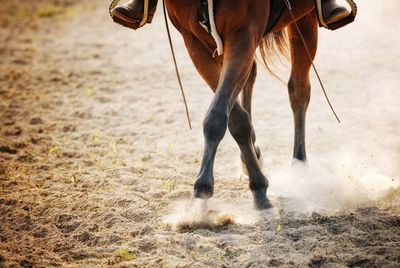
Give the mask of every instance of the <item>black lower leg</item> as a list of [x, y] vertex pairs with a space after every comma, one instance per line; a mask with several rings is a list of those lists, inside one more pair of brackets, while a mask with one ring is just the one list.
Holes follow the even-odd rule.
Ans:
[[306, 112], [299, 109], [297, 109], [297, 110], [293, 112], [294, 122], [294, 130], [295, 128], [294, 140], [293, 159], [299, 161], [306, 162], [307, 160], [305, 145], [305, 120]]
[[237, 102], [231, 112], [229, 119], [229, 129], [232, 135], [238, 144], [241, 151], [241, 155], [246, 165], [249, 176], [249, 186], [253, 194], [255, 207], [258, 209], [266, 209], [272, 207], [266, 195], [266, 193], [268, 186], [268, 181], [261, 171], [251, 137], [252, 135], [252, 126], [249, 115]]
[[204, 134], [205, 140], [205, 148], [201, 165], [201, 169], [195, 183], [194, 188], [194, 198], [208, 198], [212, 197], [214, 188], [213, 165], [216, 153], [217, 148], [220, 142], [224, 136], [226, 132], [228, 123], [228, 116], [226, 112], [219, 110], [215, 108], [211, 108], [204, 120], [203, 127]]
[[[255, 81], [257, 74], [257, 66], [256, 62], [253, 62], [252, 68], [248, 79], [243, 89], [241, 97], [241, 104], [244, 110], [248, 113], [251, 122], [252, 103], [253, 89]], [[261, 160], [261, 152], [259, 147], [255, 145], [256, 139], [255, 131], [254, 130], [253, 126], [251, 126], [251, 140], [253, 144], [256, 155], [260, 165], [262, 165]], [[242, 165], [246, 165], [242, 155], [241, 156]], [[244, 171], [247, 175], [248, 171], [244, 169]]]
[[294, 125], [294, 136], [293, 159], [295, 161], [307, 162], [305, 144], [305, 136], [306, 114], [310, 97], [310, 86], [308, 82], [297, 82], [291, 80], [288, 86], [291, 105], [293, 113]]

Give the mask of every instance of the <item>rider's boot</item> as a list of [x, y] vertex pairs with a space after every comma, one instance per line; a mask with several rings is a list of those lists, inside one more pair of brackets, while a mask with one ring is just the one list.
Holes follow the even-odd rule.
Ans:
[[[122, 24], [124, 26], [135, 29], [139, 28], [139, 25], [143, 18], [144, 14], [144, 0], [131, 0], [125, 4], [119, 5], [111, 11], [113, 19], [118, 23]], [[156, 12], [157, 4], [158, 0], [149, 0], [148, 15], [148, 19], [147, 17], [146, 23], [151, 23], [155, 12]]]
[[345, 7], [341, 6], [336, 3], [336, 0], [322, 0], [322, 5], [323, 15], [325, 23], [329, 25], [330, 24], [337, 22], [349, 16], [350, 14], [349, 10]]

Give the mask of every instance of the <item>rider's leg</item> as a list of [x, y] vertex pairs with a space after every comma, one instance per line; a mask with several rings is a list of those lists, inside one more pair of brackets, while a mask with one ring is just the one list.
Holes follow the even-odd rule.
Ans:
[[324, 19], [326, 24], [331, 24], [339, 21], [345, 18], [350, 15], [350, 13], [347, 9], [346, 7], [338, 5], [335, 0], [322, 0], [323, 13]]
[[[135, 24], [140, 22], [141, 21], [143, 17], [144, 5], [144, 0], [130, 0], [130, 1], [124, 4], [118, 6], [112, 10], [112, 15], [126, 22]], [[147, 22], [150, 23], [156, 10], [158, 0], [150, 0], [149, 3], [149, 9], [148, 7], [149, 12]]]

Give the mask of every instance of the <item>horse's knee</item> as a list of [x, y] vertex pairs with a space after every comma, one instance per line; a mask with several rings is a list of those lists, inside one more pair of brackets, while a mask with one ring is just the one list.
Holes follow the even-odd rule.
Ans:
[[207, 114], [203, 122], [203, 130], [205, 138], [205, 139], [209, 141], [220, 142], [226, 133], [228, 121], [228, 115], [224, 112], [219, 111], [215, 109], [211, 109]]
[[229, 119], [229, 129], [232, 135], [238, 144], [245, 144], [249, 142], [250, 139], [251, 141], [252, 135], [252, 131], [253, 131], [249, 114], [244, 110], [243, 109], [239, 110], [232, 110], [231, 115]]

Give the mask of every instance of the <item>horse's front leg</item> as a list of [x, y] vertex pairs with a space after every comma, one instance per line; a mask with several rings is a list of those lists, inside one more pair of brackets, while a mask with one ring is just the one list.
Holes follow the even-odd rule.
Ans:
[[229, 38], [225, 40], [225, 47], [221, 75], [216, 93], [205, 117], [203, 124], [203, 129], [205, 141], [204, 151], [200, 171], [194, 186], [194, 198], [210, 198], [213, 194], [214, 184], [213, 171], [213, 167], [218, 145], [224, 136], [228, 126], [229, 116], [239, 94], [248, 78], [252, 66], [255, 50], [257, 46], [255, 38], [243, 38], [243, 36], [251, 36], [246, 32], [238, 31]]

